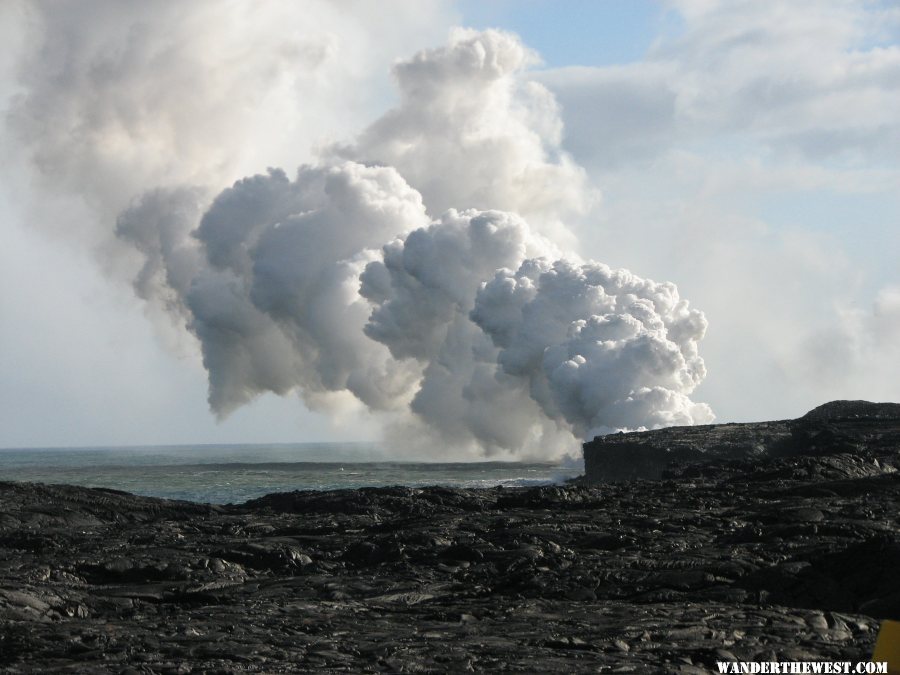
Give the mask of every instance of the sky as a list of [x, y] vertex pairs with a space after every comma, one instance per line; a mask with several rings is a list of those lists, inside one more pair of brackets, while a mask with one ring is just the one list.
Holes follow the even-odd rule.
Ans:
[[[515, 445], [563, 445], [558, 428], [582, 437], [600, 429], [674, 422], [747, 421], [793, 417], [834, 398], [900, 399], [900, 8], [890, 2], [545, 1], [529, 0], [393, 2], [385, 12], [366, 2], [247, 3], [99, 2], [4, 4], [0, 13], [0, 102], [2, 106], [0, 191], [0, 447], [24, 447], [375, 440], [385, 443], [459, 444], [491, 453]], [[598, 355], [588, 330], [569, 319], [613, 316], [598, 305], [576, 310], [574, 299], [599, 292], [589, 273], [560, 273], [565, 293], [548, 303], [522, 264], [533, 256], [628, 269], [640, 280], [638, 297], [656, 308], [651, 317], [626, 312], [667, 335], [647, 349], [672, 352], [652, 369], [628, 341]], [[628, 412], [610, 390], [652, 385], [666, 398]], [[399, 332], [406, 320], [420, 334], [455, 292], [460, 295], [436, 342]], [[291, 243], [282, 222], [309, 212], [324, 213], [313, 238]], [[662, 300], [668, 291], [646, 281], [669, 282], [705, 317], [705, 327]], [[497, 324], [515, 298], [502, 295], [511, 288], [534, 293], [519, 323]], [[423, 264], [413, 262], [425, 249], [444, 251], [428, 264], [447, 273], [422, 297]], [[257, 223], [252, 239], [227, 239], [234, 214]], [[225, 268], [244, 293], [239, 304], [223, 305]], [[236, 179], [283, 167], [285, 182], [273, 174], [225, 194]], [[572, 308], [552, 339], [544, 337], [554, 306]], [[481, 219], [443, 214], [473, 207], [513, 214]], [[479, 226], [503, 238], [504, 248], [478, 248]], [[225, 310], [231, 319], [254, 313], [235, 329], [245, 343], [222, 331]], [[588, 360], [574, 377], [568, 368], [577, 353]], [[318, 270], [309, 288], [297, 269]], [[485, 52], [491, 57], [475, 69], [469, 59]], [[301, 163], [313, 168], [291, 184]], [[604, 281], [607, 296], [626, 298]], [[481, 141], [466, 145], [475, 126]]]

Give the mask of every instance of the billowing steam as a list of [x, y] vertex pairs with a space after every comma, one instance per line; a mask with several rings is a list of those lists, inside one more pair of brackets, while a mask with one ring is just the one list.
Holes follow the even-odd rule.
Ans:
[[656, 283], [596, 262], [578, 265], [566, 260], [526, 260], [517, 271], [503, 270], [479, 290], [472, 318], [501, 349], [497, 360], [503, 372], [528, 381], [530, 392], [548, 418], [566, 420], [578, 435], [586, 436], [618, 428], [679, 425], [712, 421], [712, 412], [706, 404], [694, 404], [687, 395], [703, 380], [706, 371], [696, 345], [705, 333], [706, 321], [701, 312], [689, 308], [672, 283]]
[[567, 216], [584, 212], [595, 196], [587, 186], [585, 171], [561, 150], [562, 124], [555, 98], [542, 84], [522, 78], [526, 66], [538, 59], [515, 36], [496, 31], [457, 30], [446, 47], [422, 52], [393, 68], [402, 98], [399, 105], [367, 128], [352, 145], [332, 147], [333, 152], [346, 159], [393, 166], [422, 194], [429, 213], [437, 216], [450, 209], [499, 209], [513, 211], [558, 237], [565, 229], [561, 223]]
[[[193, 231], [187, 228], [195, 201], [192, 191], [151, 192], [120, 217], [118, 231], [145, 252], [147, 262], [136, 282], [137, 291], [162, 293], [200, 341], [210, 380], [210, 405], [221, 416], [263, 392], [300, 392], [308, 406], [324, 408], [350, 395], [370, 409], [391, 414], [407, 411], [441, 438], [457, 446], [512, 451], [554, 442], [562, 429], [579, 436], [610, 429], [711, 420], [710, 409], [687, 398], [706, 373], [696, 347], [707, 326], [701, 312], [689, 309], [672, 284], [659, 284], [598, 264], [560, 258], [553, 244], [531, 230], [521, 217], [504, 211], [452, 210], [429, 222], [421, 197], [394, 169], [346, 161], [328, 166], [302, 167], [293, 181], [280, 170], [242, 180], [216, 197]], [[158, 214], [160, 201], [172, 211]]]
[[[560, 148], [561, 126], [555, 100], [541, 85], [528, 81], [524, 70], [534, 58], [514, 36], [498, 32], [457, 31], [446, 47], [422, 52], [395, 67], [400, 103], [347, 144], [323, 146], [318, 162], [302, 166], [293, 177], [278, 169], [241, 179], [214, 197], [211, 188], [165, 181], [136, 197], [116, 220], [116, 238], [139, 251], [142, 261], [133, 281], [137, 294], [198, 340], [209, 379], [209, 404], [220, 417], [265, 392], [300, 394], [308, 407], [324, 411], [355, 404], [380, 415], [387, 436], [422, 446], [435, 442], [480, 453], [555, 455], [571, 449], [578, 439], [600, 431], [710, 421], [712, 411], [688, 398], [706, 373], [696, 347], [706, 328], [704, 316], [681, 299], [672, 283], [657, 283], [561, 252], [574, 239], [564, 226], [566, 218], [584, 212], [594, 197], [582, 170]], [[117, 141], [136, 153], [148, 144], [145, 136], [129, 142], [129, 130], [117, 128]], [[105, 181], [115, 154], [104, 144], [99, 179]], [[40, 158], [65, 141], [53, 134], [49, 150], [29, 136]], [[77, 160], [89, 166], [97, 152], [90, 138], [78, 138], [92, 149]], [[122, 167], [130, 167], [137, 158], [129, 151]], [[93, 188], [88, 196], [98, 199], [104, 190]], [[195, 142], [212, 145], [201, 133]], [[90, 180], [82, 173], [68, 182]]]

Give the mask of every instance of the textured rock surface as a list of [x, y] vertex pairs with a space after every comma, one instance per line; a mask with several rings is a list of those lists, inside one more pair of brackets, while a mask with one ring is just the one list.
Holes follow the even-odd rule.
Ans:
[[818, 407], [798, 419], [771, 422], [674, 427], [651, 431], [614, 434], [596, 438], [584, 446], [586, 478], [590, 481], [602, 482], [641, 479], [659, 479], [676, 467], [715, 460], [772, 458], [789, 455], [813, 455], [851, 453], [863, 453], [867, 458], [876, 459], [885, 454], [889, 461], [900, 442], [900, 404], [859, 401], [834, 401]]
[[276, 494], [239, 506], [215, 507], [136, 497], [118, 492], [0, 482], [0, 672], [162, 673], [205, 672], [462, 672], [466, 671], [595, 672], [601, 668], [640, 672], [707, 672], [717, 660], [867, 660], [882, 618], [900, 618], [900, 570], [898, 449], [889, 415], [873, 445], [835, 452], [814, 451], [671, 466], [665, 480], [557, 487], [470, 490], [394, 488]]

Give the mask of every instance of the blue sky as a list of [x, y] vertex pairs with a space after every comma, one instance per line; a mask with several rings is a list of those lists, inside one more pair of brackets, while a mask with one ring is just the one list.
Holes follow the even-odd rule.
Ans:
[[[379, 425], [369, 414], [310, 412], [298, 395], [263, 394], [219, 423], [206, 405], [207, 376], [191, 334], [164, 321], [131, 291], [136, 254], [116, 248], [115, 217], [142, 191], [159, 183], [198, 182], [215, 194], [236, 179], [274, 165], [291, 170], [335, 142], [348, 143], [399, 100], [390, 67], [424, 49], [441, 49], [455, 25], [509, 30], [543, 61], [510, 77], [510, 95], [528, 117], [551, 162], [563, 155], [573, 162], [573, 195], [591, 194], [590, 207], [564, 216], [575, 252], [659, 280], [671, 280], [710, 323], [700, 349], [709, 373], [692, 398], [709, 403], [722, 422], [791, 417], [832, 398], [900, 399], [900, 87], [900, 10], [893, 2], [684, 1], [412, 0], [393, 13], [362, 1], [341, 12], [325, 1], [303, 3], [272, 3], [261, 13], [238, 1], [221, 13], [214, 2], [167, 3], [114, 11], [102, 2], [86, 2], [66, 14], [49, 3], [9, 3], [0, 8], [0, 37], [9, 47], [0, 57], [0, 99], [7, 110], [0, 134], [5, 163], [0, 178], [0, 447], [79, 445], [366, 440], [377, 437]], [[554, 112], [522, 94], [532, 84], [555, 102]], [[143, 40], [124, 45], [120, 38], [140, 29]], [[203, 24], [203, 40], [189, 31]]]
[[564, 2], [554, 2], [550, 0], [499, 0], [490, 1], [464, 0], [458, 4], [464, 25], [482, 29], [499, 27], [519, 34], [525, 43], [540, 53], [546, 67], [614, 65], [640, 60], [660, 33], [672, 30], [676, 24], [660, 3], [643, 0], [571, 0]]

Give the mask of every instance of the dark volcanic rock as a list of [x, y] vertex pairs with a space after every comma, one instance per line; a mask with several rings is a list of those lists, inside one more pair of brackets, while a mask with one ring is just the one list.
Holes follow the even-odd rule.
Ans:
[[[657, 673], [705, 673], [722, 660], [868, 660], [881, 618], [900, 618], [900, 557], [897, 423], [892, 408], [860, 417], [858, 404], [834, 404], [794, 423], [772, 423], [766, 427], [786, 447], [802, 443], [802, 452], [757, 451], [747, 435], [713, 426], [689, 434], [696, 450], [724, 443], [754, 451], [669, 466], [662, 480], [509, 489], [392, 488], [271, 495], [242, 505], [217, 507], [135, 497], [120, 492], [0, 482], [0, 672], [151, 673], [230, 672], [595, 672], [602, 669]], [[669, 437], [686, 439], [679, 429]]]
[[[879, 462], [879, 468], [889, 471], [897, 468], [895, 450], [900, 442], [900, 404], [859, 401], [835, 401], [817, 407], [799, 419], [771, 422], [674, 427], [651, 431], [613, 434], [596, 438], [584, 446], [585, 476], [588, 481], [605, 482], [640, 479], [659, 479], [692, 464], [720, 463], [729, 460], [748, 460], [757, 464], [763, 459], [801, 455], [847, 455], [857, 458], [862, 457]], [[887, 460], [887, 466], [880, 467], [881, 459]]]

